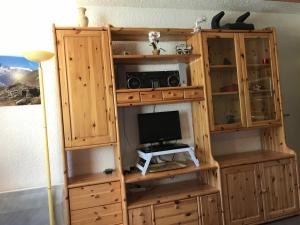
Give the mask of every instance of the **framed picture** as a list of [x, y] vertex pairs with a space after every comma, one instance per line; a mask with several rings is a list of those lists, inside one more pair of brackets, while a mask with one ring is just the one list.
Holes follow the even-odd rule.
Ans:
[[38, 76], [38, 64], [34, 62], [29, 61], [23, 57], [15, 56], [0, 56], [0, 106], [30, 105], [36, 104], [40, 104], [40, 92]]

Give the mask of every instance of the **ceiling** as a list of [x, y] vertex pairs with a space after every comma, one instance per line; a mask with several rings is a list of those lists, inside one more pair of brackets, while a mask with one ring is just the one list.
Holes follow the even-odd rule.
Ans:
[[286, 0], [291, 2], [272, 1], [260, 0], [76, 0], [80, 6], [103, 6], [126, 7], [151, 8], [165, 8], [182, 9], [205, 10], [214, 10], [237, 11], [266, 12], [277, 13], [281, 13], [296, 14], [300, 13], [300, 4], [294, 2], [298, 0]]

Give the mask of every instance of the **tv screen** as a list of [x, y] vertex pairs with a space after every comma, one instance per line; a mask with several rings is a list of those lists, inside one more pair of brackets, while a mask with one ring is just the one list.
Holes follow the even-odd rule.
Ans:
[[180, 120], [178, 111], [168, 111], [166, 112], [148, 113], [142, 114], [138, 114], [139, 139], [141, 144], [159, 142], [174, 140], [180, 139], [182, 138], [181, 133]]

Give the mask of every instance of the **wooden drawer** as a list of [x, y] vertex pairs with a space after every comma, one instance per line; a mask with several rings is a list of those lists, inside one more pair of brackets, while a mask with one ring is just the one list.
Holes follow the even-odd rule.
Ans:
[[129, 225], [152, 225], [152, 215], [151, 206], [147, 206], [145, 207], [137, 208], [128, 210], [128, 217]]
[[154, 206], [154, 210], [156, 225], [163, 225], [184, 224], [196, 224], [198, 225], [199, 218], [198, 214], [198, 210], [197, 199], [195, 198], [190, 198], [192, 199], [181, 200], [163, 204], [156, 205]]
[[187, 99], [194, 99], [203, 98], [204, 96], [203, 90], [202, 89], [198, 89], [194, 88], [196, 89], [188, 89], [184, 90], [184, 98]]
[[167, 90], [162, 92], [163, 98], [165, 100], [177, 100], [182, 99], [184, 98], [184, 94], [183, 90]]
[[121, 198], [120, 187], [120, 183], [118, 182], [109, 182], [111, 183], [106, 183], [102, 184], [87, 186], [76, 188], [69, 189], [70, 205], [70, 209], [73, 210], [82, 209], [97, 206], [120, 202]]
[[148, 92], [140, 92], [141, 101], [143, 102], [147, 102], [158, 101], [162, 100], [162, 92], [160, 91], [150, 91]]
[[111, 225], [120, 224], [123, 222], [122, 219], [122, 212], [121, 203], [117, 203], [115, 204], [114, 204], [84, 209], [79, 210], [71, 211], [71, 224], [74, 225]]
[[117, 93], [117, 103], [135, 103], [140, 102], [140, 97], [139, 92], [131, 92], [129, 93]]

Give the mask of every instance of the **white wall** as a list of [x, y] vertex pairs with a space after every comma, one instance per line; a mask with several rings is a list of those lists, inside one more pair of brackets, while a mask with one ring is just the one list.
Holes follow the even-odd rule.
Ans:
[[[1, 129], [0, 136], [1, 149], [0, 156], [0, 192], [32, 187], [45, 186], [45, 179], [43, 171], [43, 160], [41, 112], [39, 106], [22, 106], [18, 107], [0, 107], [0, 125]], [[45, 1], [31, 0], [26, 1], [10, 0], [1, 3], [2, 11], [0, 15], [1, 35], [0, 55], [18, 55], [25, 50], [38, 48], [52, 50], [53, 46], [51, 26], [53, 22], [62, 26], [76, 26], [76, 5], [73, 0], [49, 0]], [[296, 99], [300, 94], [300, 75], [300, 44], [300, 16], [285, 14], [269, 14], [253, 13], [249, 22], [254, 22], [258, 28], [269, 26], [274, 26], [278, 29], [279, 51], [279, 57], [284, 105], [285, 111], [292, 115], [286, 120], [287, 139], [290, 146], [300, 150], [300, 143], [297, 136], [298, 126], [300, 122], [300, 105]], [[91, 25], [102, 25], [109, 23], [115, 26], [150, 27], [192, 27], [196, 17], [203, 15], [207, 16], [209, 21], [217, 11], [204, 11], [160, 9], [120, 8], [98, 7], [89, 7], [87, 12]], [[49, 133], [50, 139], [52, 176], [54, 185], [62, 183], [61, 159], [60, 155], [61, 145], [61, 130], [59, 116], [57, 81], [55, 74], [54, 59], [44, 64]], [[107, 157], [112, 161], [111, 151], [96, 151]], [[93, 161], [87, 159], [77, 163], [83, 168]], [[241, 13], [227, 13], [226, 17], [232, 20]], [[208, 21], [203, 27], [209, 28]], [[99, 165], [98, 170], [103, 170], [103, 166]]]

